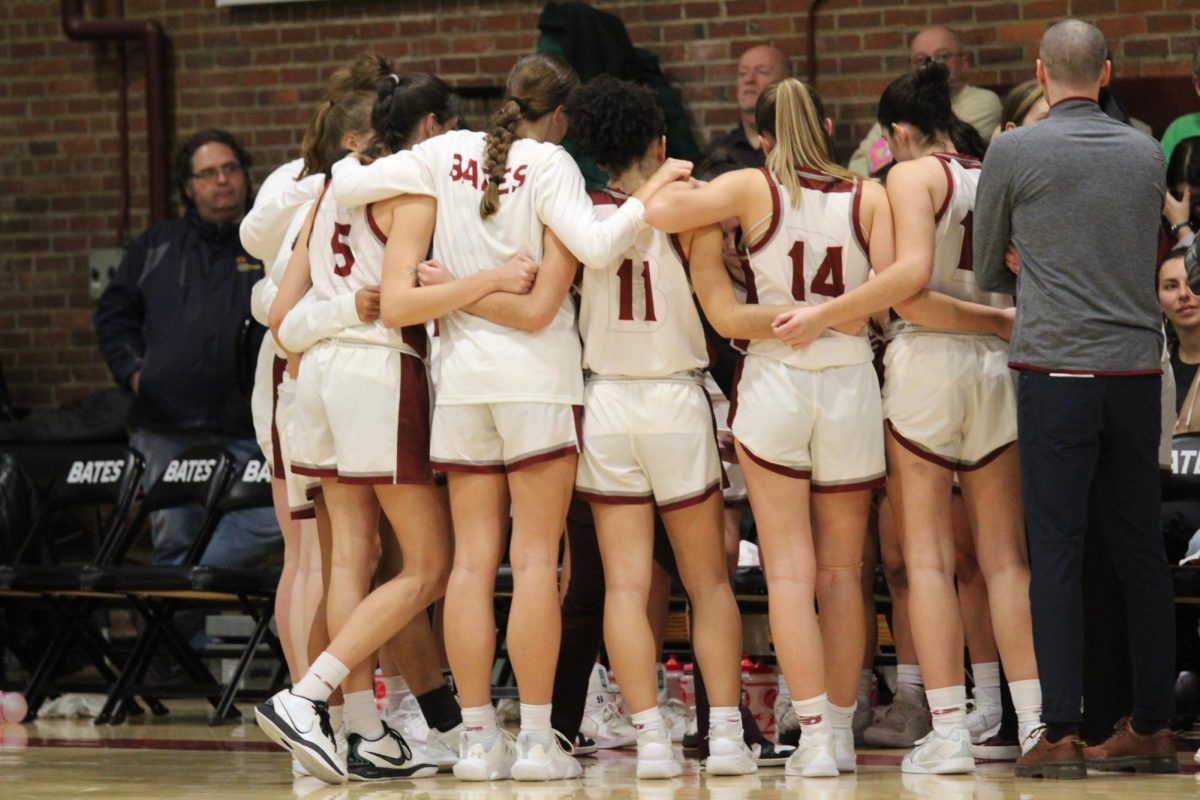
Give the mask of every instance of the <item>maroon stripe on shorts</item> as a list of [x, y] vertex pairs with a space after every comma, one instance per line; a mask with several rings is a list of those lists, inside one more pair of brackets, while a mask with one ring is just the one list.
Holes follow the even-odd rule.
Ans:
[[742, 443], [742, 449], [756, 464], [768, 470], [786, 477], [811, 481], [811, 468], [807, 469], [798, 469], [786, 467], [767, 460], [755, 454]]
[[402, 352], [400, 363], [400, 379], [395, 471], [395, 483], [430, 483], [433, 477], [429, 454], [431, 427], [431, 412], [430, 391], [427, 371], [423, 360]]
[[277, 409], [279, 394], [279, 388], [286, 370], [287, 360], [275, 355], [272, 364], [272, 401], [271, 434], [272, 459], [271, 470], [272, 478], [286, 478], [286, 467], [283, 463], [280, 441], [277, 424]]

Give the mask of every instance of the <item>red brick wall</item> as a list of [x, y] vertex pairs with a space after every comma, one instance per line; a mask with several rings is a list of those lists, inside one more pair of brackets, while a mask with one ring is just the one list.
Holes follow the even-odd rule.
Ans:
[[[16, 404], [33, 406], [57, 403], [109, 384], [108, 373], [94, 345], [85, 255], [92, 248], [115, 245], [119, 183], [116, 120], [117, 52], [115, 46], [67, 41], [61, 32], [58, 0], [3, 0], [0, 7], [0, 242], [0, 361]], [[540, 0], [405, 0], [401, 2], [328, 2], [217, 9], [213, 0], [124, 0], [126, 17], [160, 20], [173, 42], [175, 129], [185, 134], [202, 126], [219, 125], [240, 134], [257, 159], [256, 179], [295, 153], [303, 126], [325, 74], [368, 46], [394, 58], [400, 68], [432, 70], [456, 84], [499, 84], [515, 58], [535, 47]], [[986, 2], [923, 2], [919, 0], [829, 0], [818, 14], [819, 88], [836, 118], [838, 146], [847, 151], [870, 123], [876, 97], [890, 77], [906, 67], [906, 32], [937, 21], [961, 29], [975, 57], [977, 83], [1011, 83], [1030, 76], [1037, 38], [1047, 22], [1069, 13], [1095, 20], [1108, 33], [1121, 75], [1186, 74], [1190, 51], [1200, 40], [1199, 0], [994, 0]], [[771, 0], [594, 0], [624, 19], [634, 42], [657, 53], [669, 78], [679, 86], [701, 142], [735, 124], [731, 84], [737, 56], [747, 44], [767, 39], [794, 54], [797, 70], [805, 72], [806, 3]], [[133, 235], [146, 225], [144, 112], [140, 50], [130, 46], [129, 65], [132, 132]], [[116, 8], [120, 0], [91, 1], [92, 14]]]

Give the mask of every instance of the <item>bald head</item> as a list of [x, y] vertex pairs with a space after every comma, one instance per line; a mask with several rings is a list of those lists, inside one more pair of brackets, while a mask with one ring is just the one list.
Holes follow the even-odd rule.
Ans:
[[759, 94], [768, 86], [791, 74], [788, 57], [777, 47], [767, 44], [753, 46], [744, 51], [738, 61], [737, 88], [737, 98], [740, 111], [744, 114], [753, 114]]
[[1105, 37], [1097, 27], [1078, 19], [1067, 19], [1051, 26], [1042, 37], [1039, 52], [1039, 61], [1044, 69], [1047, 82], [1068, 89], [1084, 91], [1098, 90], [1105, 80], [1108, 51]]

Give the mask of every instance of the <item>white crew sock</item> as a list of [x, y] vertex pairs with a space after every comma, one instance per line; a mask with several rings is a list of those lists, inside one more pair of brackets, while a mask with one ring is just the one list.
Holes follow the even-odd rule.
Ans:
[[920, 666], [915, 664], [897, 664], [897, 678], [898, 690], [906, 686], [914, 689], [919, 692], [923, 690], [923, 680]]
[[530, 733], [537, 732], [550, 732], [551, 704], [536, 705], [520, 703], [520, 723], [521, 731]]
[[293, 694], [315, 701], [324, 702], [349, 674], [350, 669], [327, 651], [321, 653], [313, 662], [303, 677], [292, 689]]
[[946, 736], [957, 729], [965, 728], [966, 722], [966, 695], [965, 684], [937, 689], [927, 689], [925, 693], [929, 704], [934, 729], [939, 735]]
[[985, 662], [977, 664], [972, 663], [972, 676], [974, 683], [973, 697], [977, 706], [988, 706], [996, 708], [1001, 706], [1000, 662]]
[[829, 704], [827, 694], [822, 692], [820, 695], [803, 700], [792, 699], [793, 707], [799, 719], [802, 737], [809, 733], [815, 733], [828, 732], [831, 728], [829, 717]]
[[465, 707], [461, 709], [464, 731], [474, 733], [480, 733], [490, 737], [499, 732], [494, 705], [488, 704], [477, 707]]
[[356, 734], [367, 740], [377, 740], [383, 735], [384, 731], [378, 712], [373, 691], [369, 690], [344, 693], [345, 701], [344, 718], [348, 734]]
[[857, 700], [847, 707], [838, 706], [829, 701], [828, 706], [828, 710], [831, 727], [836, 730], [848, 730], [852, 728], [853, 719], [857, 706]]
[[724, 729], [724, 733], [735, 733], [737, 739], [741, 739], [743, 735], [742, 721], [739, 709], [735, 707], [722, 707], [712, 706], [709, 712], [709, 734], [711, 738], [719, 727]]
[[858, 708], [869, 708], [871, 705], [871, 696], [873, 685], [873, 679], [874, 675], [872, 669], [864, 669], [860, 671], [860, 677], [856, 694], [856, 702]]
[[1030, 733], [1041, 724], [1042, 696], [1039, 679], [1030, 679], [1010, 682], [1009, 687], [1017, 717], [1020, 741], [1024, 742]]
[[632, 722], [637, 731], [639, 742], [647, 734], [656, 734], [669, 740], [664, 720], [660, 709], [657, 705], [632, 715]]

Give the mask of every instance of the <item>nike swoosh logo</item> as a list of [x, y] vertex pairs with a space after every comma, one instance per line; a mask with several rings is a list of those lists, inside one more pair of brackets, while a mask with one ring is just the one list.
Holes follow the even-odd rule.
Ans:
[[307, 728], [303, 728], [298, 725], [292, 715], [288, 712], [286, 708], [283, 708], [284, 715], [286, 716], [288, 722], [298, 734], [305, 735], [312, 731], [314, 723], [310, 722]]
[[407, 765], [415, 767], [425, 766], [416, 762], [408, 761], [404, 757], [397, 758], [391, 757], [387, 755], [370, 751], [363, 751], [363, 755], [380, 759], [398, 767], [403, 767]]

